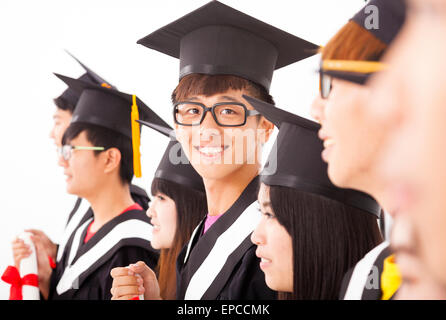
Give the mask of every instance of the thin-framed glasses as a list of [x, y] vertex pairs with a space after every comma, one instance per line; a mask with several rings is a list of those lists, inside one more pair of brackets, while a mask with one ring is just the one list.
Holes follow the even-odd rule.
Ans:
[[242, 103], [236, 102], [225, 102], [217, 103], [210, 108], [207, 107], [203, 104], [198, 102], [182, 101], [174, 104], [174, 119], [175, 123], [185, 126], [193, 126], [200, 125], [205, 117], [207, 112], [210, 111], [215, 121], [219, 126], [228, 127], [236, 127], [246, 125], [247, 117], [261, 114], [255, 110], [248, 110], [246, 106]]
[[333, 76], [330, 74], [337, 74], [340, 79], [344, 79], [361, 84], [363, 84], [370, 75], [386, 69], [387, 65], [381, 62], [377, 61], [341, 60], [322, 60], [319, 73], [320, 73], [319, 82], [320, 94], [323, 99], [327, 99], [331, 91]]
[[73, 150], [87, 150], [100, 151], [104, 151], [105, 149], [104, 147], [92, 146], [77, 146], [65, 145], [63, 146], [58, 148], [58, 152], [61, 157], [66, 161], [67, 161], [71, 158]]

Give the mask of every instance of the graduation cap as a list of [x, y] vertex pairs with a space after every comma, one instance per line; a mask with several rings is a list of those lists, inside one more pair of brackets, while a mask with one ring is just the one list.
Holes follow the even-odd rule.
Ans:
[[[406, 13], [406, 0], [372, 0], [358, 12], [354, 16], [351, 20], [355, 22], [360, 26], [372, 34], [386, 44], [390, 45], [398, 33], [405, 21]], [[366, 10], [372, 6], [377, 6], [378, 21], [372, 21], [377, 23], [377, 29], [373, 26], [369, 26], [372, 12], [371, 10]]]
[[[117, 89], [115, 87], [98, 75], [85, 65], [73, 55], [69, 51], [65, 50], [69, 55], [81, 65], [86, 72], [77, 79], [90, 83], [100, 85], [109, 88]], [[64, 101], [75, 107], [79, 98], [80, 94], [73, 90], [68, 87], [58, 98], [54, 99], [56, 105], [58, 105], [57, 101], [60, 100]]]
[[[390, 45], [397, 35], [405, 21], [406, 15], [406, 0], [372, 0], [358, 12], [354, 16], [351, 20], [370, 33], [387, 45]], [[365, 84], [370, 76], [376, 72], [383, 70], [386, 66], [380, 62], [372, 61], [354, 61], [332, 60], [322, 61], [320, 72], [330, 76], [359, 84]], [[376, 20], [372, 15], [375, 11], [378, 15]], [[377, 11], [371, 10], [372, 6], [376, 7]], [[375, 29], [375, 23], [377, 24]]]
[[158, 125], [167, 126], [165, 122], [136, 96], [120, 92], [114, 89], [57, 74], [54, 74], [67, 84], [72, 91], [79, 95], [79, 99], [74, 110], [71, 123], [85, 123], [97, 125], [110, 129], [123, 135], [131, 139], [133, 148], [133, 162], [134, 172], [136, 177], [141, 177], [140, 150], [140, 128], [139, 123], [135, 121], [140, 119], [149, 120]]
[[168, 125], [165, 126], [147, 121], [138, 120], [138, 122], [159, 132], [166, 136], [171, 138], [158, 167], [155, 173], [155, 178], [158, 178], [170, 181], [201, 192], [205, 192], [205, 190], [202, 178], [196, 171], [188, 161], [177, 161], [183, 158], [184, 153], [180, 143], [175, 138], [174, 130]]
[[[289, 187], [302, 191], [320, 195], [362, 210], [380, 217], [380, 206], [372, 197], [362, 192], [350, 189], [341, 189], [332, 184], [327, 174], [327, 165], [322, 159], [323, 144], [318, 136], [319, 124], [283, 110], [265, 102], [243, 95], [250, 104], [266, 118], [279, 128], [279, 132], [273, 148], [276, 152], [271, 152], [264, 169], [261, 173], [261, 181], [268, 185], [273, 185]], [[276, 164], [271, 171], [271, 162]]]
[[225, 5], [217, 1], [212, 1], [207, 4], [141, 39], [137, 43], [179, 59], [180, 63], [180, 81], [184, 76], [195, 73], [214, 75], [218, 74], [235, 75], [252, 81], [261, 85], [269, 92], [273, 71], [316, 54], [319, 46], [304, 40]]

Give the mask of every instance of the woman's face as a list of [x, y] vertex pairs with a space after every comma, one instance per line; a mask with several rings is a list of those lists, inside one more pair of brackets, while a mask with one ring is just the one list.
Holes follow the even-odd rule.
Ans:
[[[261, 144], [267, 141], [270, 133], [268, 129], [272, 131], [273, 125], [262, 117], [259, 120], [259, 116], [252, 116], [248, 117], [245, 125], [237, 127], [223, 127], [218, 125], [209, 111], [199, 126], [189, 126], [175, 125], [176, 135], [192, 165], [201, 176], [206, 179], [222, 179], [240, 171], [240, 169], [248, 165], [259, 166], [260, 160]], [[229, 90], [223, 94], [218, 94], [208, 97], [200, 95], [186, 98], [185, 101], [199, 102], [210, 108], [215, 104], [221, 102], [235, 102], [242, 103], [246, 106], [248, 110], [253, 110], [252, 106], [241, 96], [247, 93], [242, 90]]]
[[172, 247], [177, 227], [177, 212], [176, 205], [173, 199], [170, 198], [166, 195], [160, 192], [157, 192], [151, 202], [147, 214], [150, 219], [153, 226], [153, 230], [151, 243], [153, 248], [158, 249], [167, 249]]
[[397, 202], [395, 206], [403, 214], [408, 215], [413, 223], [416, 244], [419, 248], [420, 258], [437, 281], [446, 286], [446, 216], [445, 212], [446, 204], [445, 192], [446, 188], [446, 107], [446, 42], [439, 40], [446, 38], [446, 2], [437, 0], [410, 0], [409, 4], [410, 8], [406, 24], [385, 60], [391, 66], [371, 83], [375, 99], [370, 101], [368, 109], [371, 118], [382, 126], [391, 127], [393, 132], [389, 135], [382, 161], [383, 174], [387, 175], [392, 182], [389, 191]]
[[322, 125], [318, 135], [324, 142], [324, 149], [322, 155], [323, 160], [328, 163], [328, 174], [332, 182], [340, 187], [357, 189], [367, 192], [367, 186], [370, 182], [376, 161], [376, 155], [383, 133], [381, 128], [370, 121], [365, 112], [363, 104], [369, 97], [369, 87], [338, 79], [332, 79], [332, 89], [327, 99], [317, 97], [314, 101], [312, 107], [312, 116]]
[[269, 194], [269, 187], [262, 183], [258, 197], [262, 214], [261, 220], [251, 236], [251, 241], [257, 245], [256, 255], [261, 259], [260, 266], [265, 275], [266, 284], [273, 290], [283, 292], [293, 292], [293, 259], [292, 240], [290, 235], [286, 230], [278, 221], [273, 211]]

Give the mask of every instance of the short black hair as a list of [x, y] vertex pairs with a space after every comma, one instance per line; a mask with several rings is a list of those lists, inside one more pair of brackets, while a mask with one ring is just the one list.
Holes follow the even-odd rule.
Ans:
[[355, 265], [367, 253], [381, 242], [382, 238], [378, 225], [376, 216], [364, 211], [325, 197], [282, 186], [270, 186], [270, 198], [273, 211], [279, 222], [291, 236], [293, 249], [293, 293], [287, 293], [279, 292], [279, 299], [304, 300], [338, 300], [341, 287], [342, 280], [347, 271]]
[[[71, 123], [65, 132], [62, 141], [62, 145], [68, 144], [71, 140], [76, 138], [81, 132], [85, 132], [88, 141], [95, 146], [104, 147], [106, 150], [110, 148], [116, 148], [120, 151], [121, 155], [119, 174], [122, 182], [130, 184], [133, 178], [133, 156], [132, 141], [127, 137], [110, 129], [100, 126], [87, 123], [81, 123], [77, 122], [75, 123]], [[96, 155], [102, 151], [94, 151]]]
[[68, 111], [72, 114], [74, 112], [75, 106], [76, 105], [74, 105], [65, 99], [60, 96], [54, 99], [53, 100], [53, 101], [58, 109], [65, 110], [63, 111]]

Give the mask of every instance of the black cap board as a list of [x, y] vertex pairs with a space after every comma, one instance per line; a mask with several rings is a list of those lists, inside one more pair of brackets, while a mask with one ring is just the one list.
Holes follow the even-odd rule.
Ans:
[[[390, 45], [398, 33], [405, 21], [406, 13], [406, 0], [370, 0], [361, 10], [357, 12], [351, 20], [357, 23], [361, 27], [365, 29], [386, 44]], [[376, 11], [378, 20], [373, 20], [373, 15], [375, 9]], [[375, 8], [371, 7], [375, 5]]]
[[235, 75], [249, 80], [259, 84], [269, 91], [272, 79], [273, 71], [313, 55], [317, 53], [318, 46], [245, 14], [217, 1], [212, 1], [139, 40], [137, 43], [179, 59], [180, 63], [180, 81], [184, 76], [195, 73], [214, 75], [218, 74]]
[[[79, 77], [78, 79], [86, 82], [110, 88], [117, 89], [107, 81], [94, 72], [73, 55], [70, 52], [66, 51], [71, 57], [79, 63], [86, 72]], [[64, 101], [75, 107], [79, 98], [80, 94], [77, 92], [69, 88], [68, 88], [57, 98], [53, 100], [57, 103], [59, 99]]]
[[350, 189], [341, 189], [332, 184], [327, 173], [327, 164], [322, 160], [321, 155], [323, 148], [322, 142], [318, 137], [319, 124], [283, 110], [272, 105], [254, 98], [244, 95], [243, 97], [259, 112], [279, 128], [279, 132], [264, 169], [260, 174], [262, 182], [268, 185], [275, 185], [288, 187], [326, 197], [365, 211], [380, 217], [380, 206], [372, 197], [362, 192]]
[[139, 123], [135, 121], [141, 119], [150, 121], [162, 126], [168, 126], [166, 122], [162, 119], [136, 96], [124, 93], [113, 89], [71, 78], [62, 75], [54, 74], [67, 84], [72, 91], [76, 92], [80, 96], [72, 117], [71, 123], [86, 123], [101, 126], [110, 129], [127, 137], [132, 141], [133, 153], [133, 163], [135, 176], [140, 178], [141, 174], [140, 151], [140, 128]]
[[[79, 99], [75, 110], [73, 114], [71, 123], [82, 122], [98, 125], [111, 129], [124, 135], [132, 139], [131, 120], [131, 107], [133, 103], [133, 96], [116, 90], [85, 82], [81, 80], [71, 78], [58, 74], [54, 74], [68, 85], [70, 89], [79, 94]], [[149, 120], [160, 125], [167, 126], [167, 123], [161, 118], [136, 96], [136, 103], [138, 107], [139, 115], [140, 119]]]
[[[180, 143], [175, 138], [174, 130], [169, 126], [162, 126], [151, 122], [138, 120], [139, 123], [143, 125], [151, 128], [161, 133], [166, 136], [171, 138], [157, 169], [155, 173], [155, 177], [173, 182], [189, 188], [192, 188], [198, 191], [205, 192], [205, 190], [202, 178], [196, 171], [185, 157]], [[187, 160], [185, 161], [179, 161], [181, 160]]]

